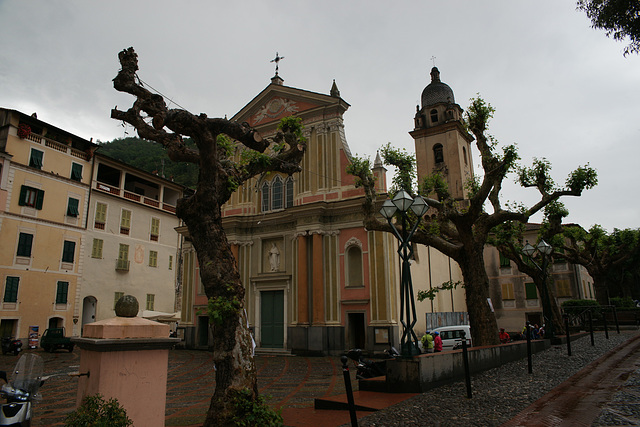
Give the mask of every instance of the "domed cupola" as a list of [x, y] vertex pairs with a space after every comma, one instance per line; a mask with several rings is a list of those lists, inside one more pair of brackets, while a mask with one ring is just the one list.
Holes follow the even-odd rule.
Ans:
[[433, 67], [431, 71], [431, 83], [425, 87], [422, 93], [421, 100], [423, 108], [441, 103], [448, 103], [455, 104], [454, 94], [451, 88], [440, 80], [440, 73], [437, 67]]

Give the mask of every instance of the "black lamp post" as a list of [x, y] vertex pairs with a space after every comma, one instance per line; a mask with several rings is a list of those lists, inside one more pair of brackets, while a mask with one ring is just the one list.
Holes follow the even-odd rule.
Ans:
[[[410, 241], [422, 218], [429, 208], [424, 199], [420, 196], [413, 198], [405, 190], [401, 190], [392, 200], [386, 199], [380, 211], [381, 215], [386, 218], [400, 243], [398, 253], [402, 261], [401, 278], [401, 306], [400, 320], [403, 326], [403, 334], [401, 340], [401, 353], [403, 357], [410, 357], [419, 354], [418, 339], [413, 329], [417, 320], [410, 268], [410, 260], [413, 254], [413, 250]], [[409, 208], [418, 216], [416, 222], [408, 233], [407, 229]], [[395, 214], [399, 214], [401, 221], [401, 233], [391, 221]]]
[[[547, 243], [543, 240], [541, 240], [535, 249], [532, 245], [530, 245], [527, 241], [523, 248], [523, 253], [529, 258], [532, 263], [542, 274], [542, 290], [543, 316], [545, 323], [545, 338], [555, 338], [553, 315], [551, 308], [550, 298], [547, 286], [547, 269], [549, 261], [549, 256], [553, 250], [552, 246]], [[534, 261], [533, 256], [536, 250], [541, 254], [542, 260], [542, 265], [540, 266]]]

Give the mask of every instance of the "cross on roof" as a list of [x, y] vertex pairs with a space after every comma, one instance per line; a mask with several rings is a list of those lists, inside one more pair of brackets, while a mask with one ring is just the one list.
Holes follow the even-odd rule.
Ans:
[[269, 62], [275, 62], [276, 64], [275, 72], [276, 76], [278, 75], [279, 65], [279, 61], [283, 59], [284, 59], [284, 57], [280, 57], [278, 53], [277, 51], [274, 59]]

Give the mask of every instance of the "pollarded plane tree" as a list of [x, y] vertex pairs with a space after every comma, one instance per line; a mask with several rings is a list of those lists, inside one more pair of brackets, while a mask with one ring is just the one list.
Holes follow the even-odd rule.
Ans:
[[[133, 125], [140, 137], [161, 144], [172, 161], [194, 163], [200, 167], [195, 194], [178, 200], [176, 214], [186, 225], [198, 258], [201, 280], [209, 301], [209, 313], [213, 323], [213, 354], [216, 370], [216, 386], [204, 425], [232, 425], [236, 410], [234, 404], [243, 396], [253, 401], [258, 399], [257, 383], [252, 341], [244, 308], [245, 290], [241, 282], [237, 264], [223, 229], [221, 208], [239, 186], [258, 175], [271, 171], [278, 171], [289, 175], [301, 170], [300, 165], [306, 146], [302, 136], [300, 120], [290, 117], [283, 120], [274, 138], [263, 138], [247, 124], [219, 118], [208, 118], [206, 114], [194, 115], [183, 109], [169, 109], [162, 96], [148, 90], [137, 76], [139, 58], [132, 47], [118, 53], [121, 69], [113, 80], [115, 89], [134, 96], [133, 106], [124, 112], [115, 108], [111, 112], [111, 118]], [[190, 149], [183, 143], [183, 136], [190, 137], [198, 149]]]
[[609, 298], [616, 295], [616, 291], [611, 295], [610, 289], [615, 287], [613, 283], [609, 283], [610, 277], [615, 276], [615, 272], [620, 272], [627, 261], [637, 256], [639, 241], [639, 231], [635, 229], [615, 229], [611, 234], [599, 225], [594, 225], [587, 231], [577, 224], [563, 227], [563, 243], [564, 256], [572, 263], [583, 265], [587, 270], [594, 281], [595, 299], [602, 305], [609, 305]]
[[[487, 134], [488, 123], [494, 112], [493, 108], [479, 97], [473, 99], [466, 113], [466, 124], [475, 137], [484, 174], [480, 180], [468, 182], [469, 199], [464, 201], [457, 200], [452, 197], [442, 176], [435, 174], [425, 177], [416, 191], [423, 196], [430, 208], [412, 239], [414, 243], [431, 246], [455, 260], [459, 265], [463, 274], [467, 308], [470, 320], [473, 340], [479, 345], [499, 344], [496, 320], [488, 302], [490, 296], [488, 276], [485, 269], [483, 250], [492, 229], [507, 221], [527, 222], [529, 218], [549, 204], [564, 196], [580, 196], [583, 190], [593, 187], [597, 182], [596, 172], [587, 165], [570, 172], [563, 189], [553, 183], [545, 160], [536, 160], [532, 167], [517, 168], [519, 158], [515, 145], [504, 146], [501, 153], [496, 152], [497, 144], [493, 137]], [[364, 223], [366, 229], [393, 232], [388, 224], [378, 219], [379, 200], [369, 162], [365, 159], [355, 159], [348, 171], [357, 177], [357, 185], [364, 186], [366, 199], [363, 203]], [[386, 163], [395, 166], [398, 171], [394, 181], [396, 191], [402, 189], [415, 196], [411, 178], [415, 164], [412, 154], [407, 154], [388, 145], [381, 152]], [[539, 201], [530, 207], [505, 205], [500, 200], [502, 184], [507, 175], [517, 170], [521, 186], [539, 191]], [[493, 210], [489, 213], [485, 208], [485, 204]]]
[[[547, 205], [544, 210], [545, 218], [537, 231], [536, 240], [529, 243], [536, 247], [543, 240], [552, 245], [552, 252], [545, 260], [538, 250], [533, 256], [532, 262], [524, 253], [524, 246], [527, 242], [523, 236], [527, 228], [527, 224], [517, 221], [507, 221], [494, 228], [489, 236], [488, 243], [495, 247], [503, 255], [515, 263], [519, 271], [529, 276], [535, 285], [540, 296], [547, 294], [551, 313], [544, 313], [546, 317], [551, 315], [554, 328], [552, 332], [556, 335], [565, 333], [561, 312], [557, 302], [555, 289], [550, 280], [550, 268], [538, 268], [534, 263], [541, 267], [545, 262], [552, 262], [562, 257], [562, 243], [563, 239], [562, 230], [562, 219], [570, 214], [565, 206], [558, 200]], [[547, 161], [536, 161], [539, 166], [548, 165]]]

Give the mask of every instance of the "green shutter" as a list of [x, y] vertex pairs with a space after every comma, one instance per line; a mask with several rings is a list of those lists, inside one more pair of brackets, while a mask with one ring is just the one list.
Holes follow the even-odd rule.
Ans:
[[527, 299], [538, 299], [537, 290], [535, 283], [525, 283], [526, 300]]
[[94, 237], [93, 241], [92, 254], [92, 258], [96, 258], [100, 259], [102, 258], [103, 244], [103, 240], [101, 239], [95, 239]]
[[68, 282], [59, 281], [57, 284], [56, 300], [56, 304], [66, 304], [68, 299], [68, 288], [69, 284]]
[[4, 297], [4, 302], [9, 303], [13, 303], [17, 302], [18, 289], [19, 283], [19, 277], [15, 277], [7, 276], [6, 281]]
[[500, 267], [510, 267], [510, 259], [501, 253], [500, 254]]
[[33, 239], [33, 235], [26, 233], [20, 233], [19, 238], [17, 252], [16, 256], [28, 257], [32, 256], [31, 255], [32, 243]]
[[122, 210], [121, 227], [124, 228], [128, 229], [130, 228], [131, 216], [131, 211], [126, 210]]
[[75, 242], [69, 241], [64, 241], [63, 251], [62, 258], [62, 262], [70, 263], [74, 263]]
[[79, 216], [78, 206], [79, 204], [79, 200], [74, 198], [69, 198], [68, 201], [67, 215], [75, 217]]
[[107, 205], [103, 203], [98, 202], [96, 206], [95, 222], [100, 223], [105, 223], [106, 221]]
[[21, 187], [19, 201], [19, 205], [21, 206], [25, 206], [26, 204], [27, 192], [28, 194], [29, 187], [22, 185]]
[[43, 165], [43, 152], [35, 149], [31, 149], [30, 161], [29, 166], [41, 169]]
[[37, 191], [36, 198], [35, 207], [37, 210], [41, 210], [43, 206], [44, 192], [43, 190], [35, 190]]
[[83, 166], [79, 164], [75, 163], [72, 163], [71, 178], [72, 179], [77, 181], [81, 181], [82, 179], [82, 174]]

